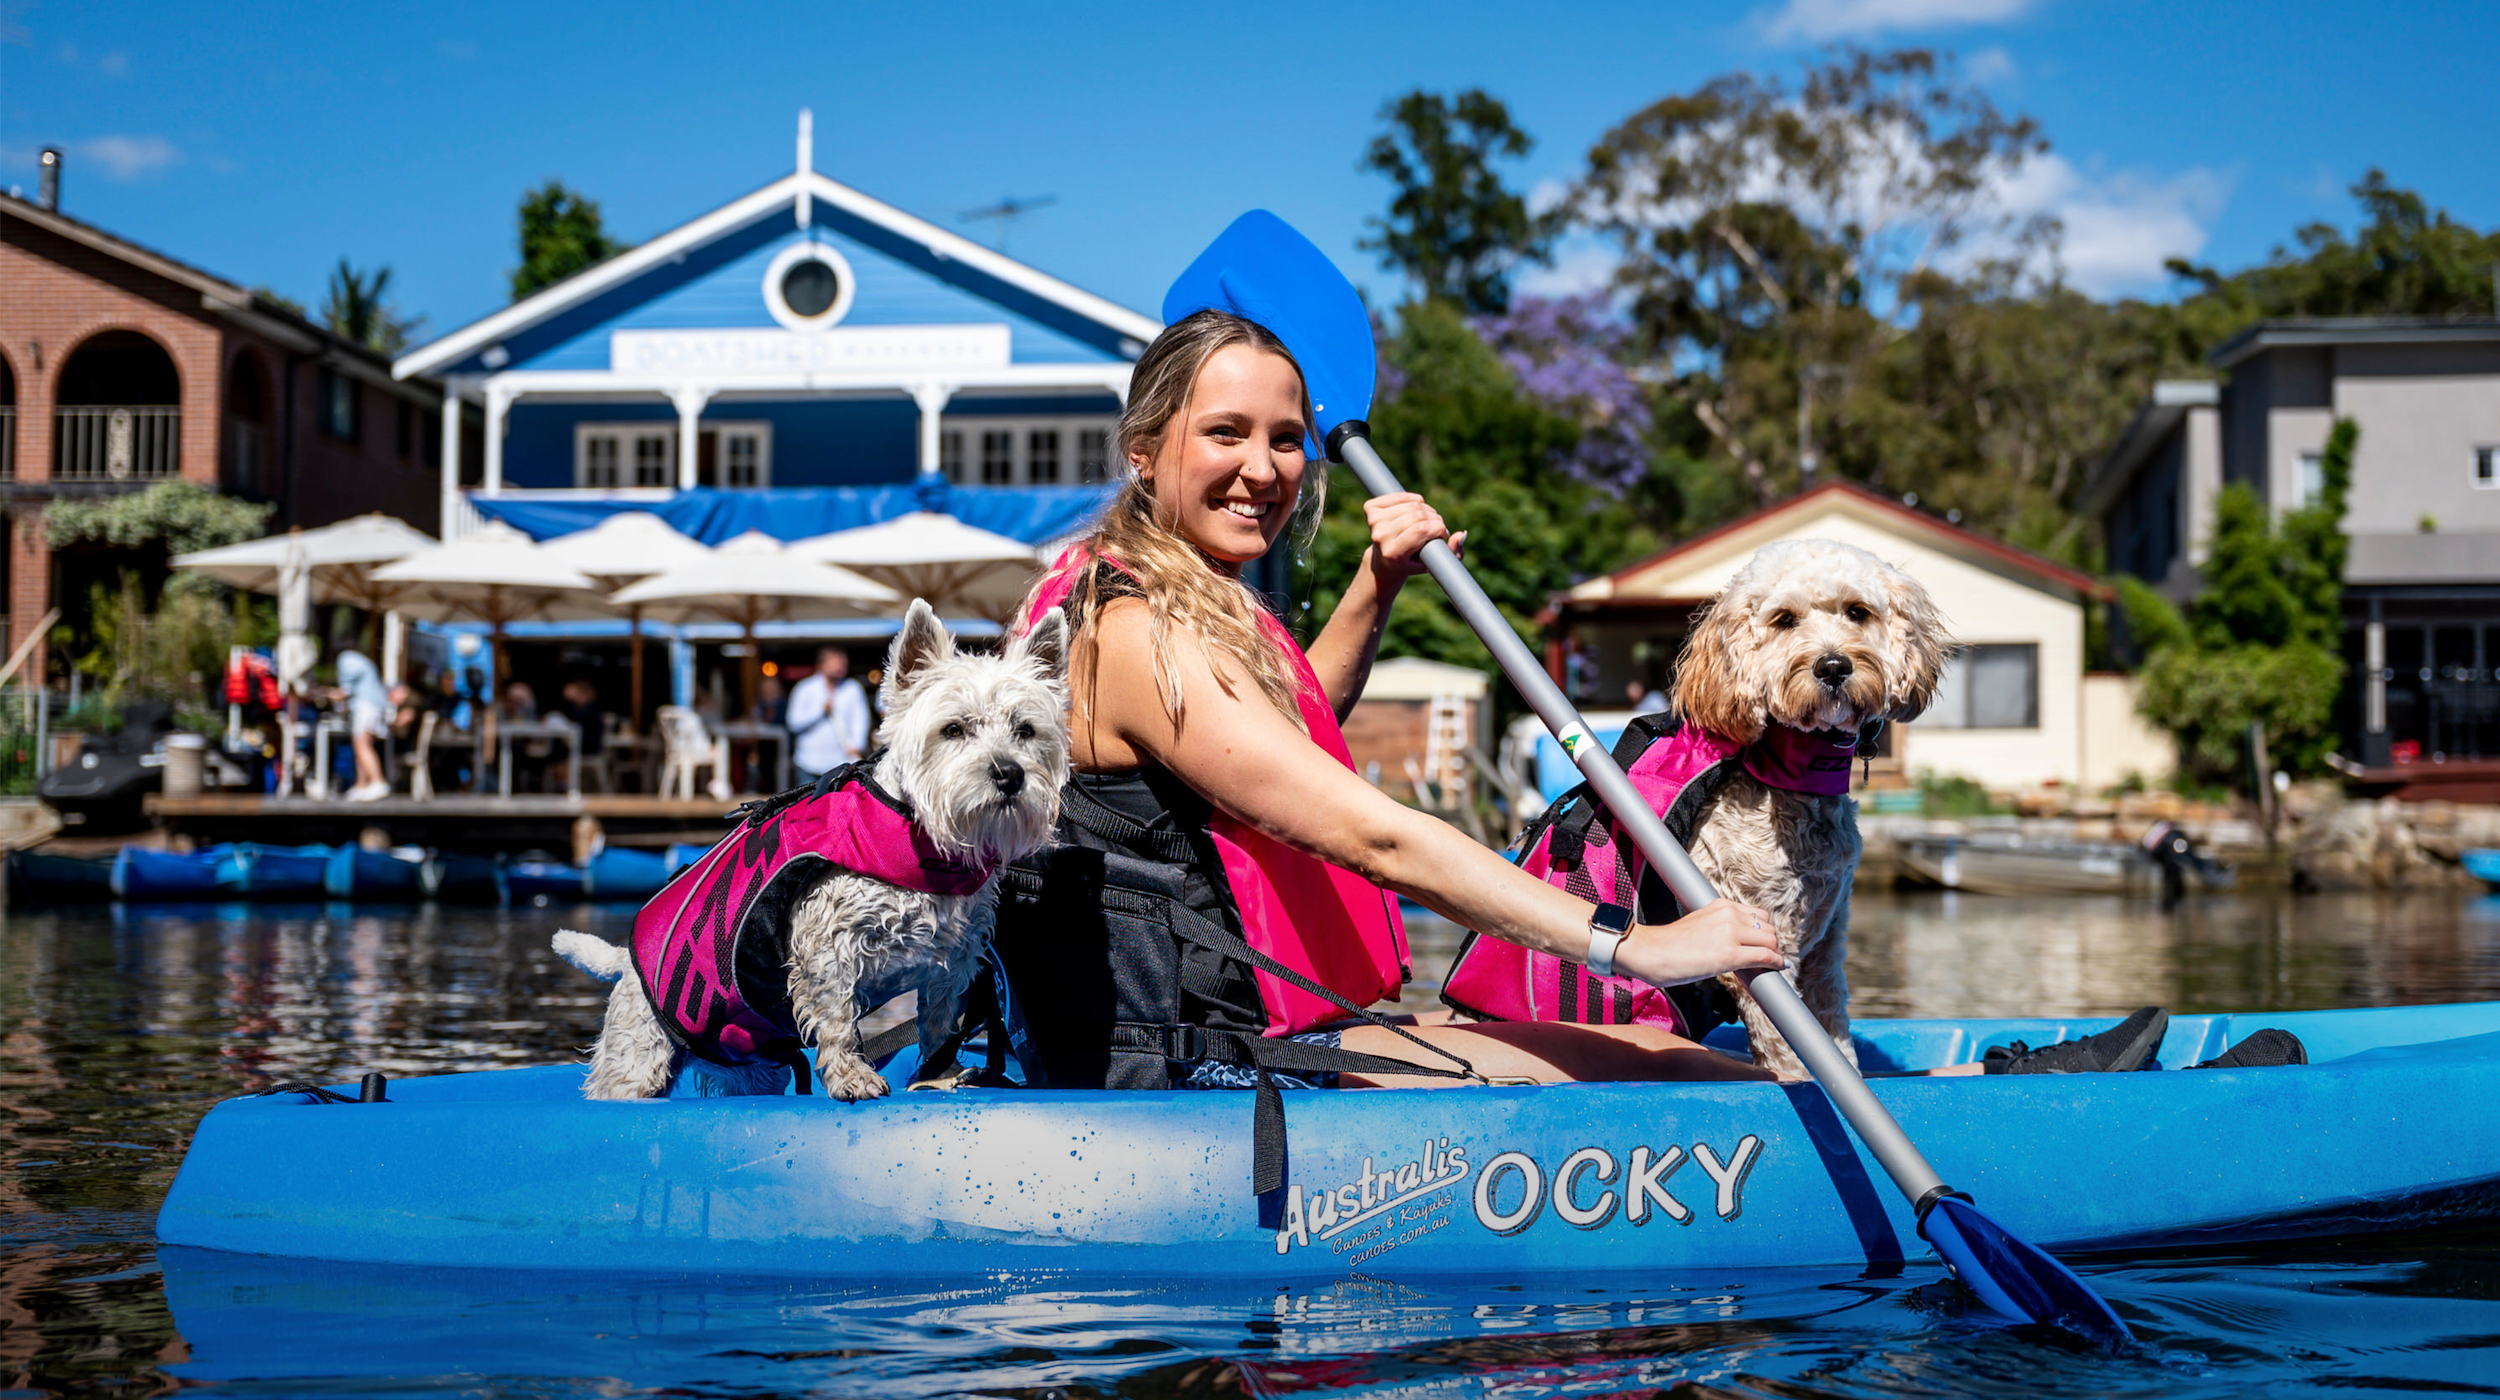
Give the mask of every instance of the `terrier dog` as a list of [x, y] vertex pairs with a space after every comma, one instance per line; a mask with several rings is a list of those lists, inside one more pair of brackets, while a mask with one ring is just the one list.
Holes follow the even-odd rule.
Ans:
[[[1928, 593], [1909, 575], [1860, 548], [1826, 539], [1776, 542], [1760, 550], [1696, 616], [1676, 673], [1675, 706], [1686, 722], [1747, 747], [1818, 733], [1855, 736], [1877, 722], [1912, 720], [1928, 706], [1952, 645]], [[1853, 1066], [1845, 962], [1850, 890], [1862, 843], [1844, 780], [1837, 795], [1791, 790], [1765, 781], [1750, 767], [1740, 767], [1711, 798], [1696, 828], [1691, 855], [1721, 894], [1771, 913], [1802, 999]], [[1807, 1078], [1803, 1064], [1732, 973], [1719, 979], [1737, 998], [1756, 1062], [1787, 1081]]]
[[[917, 989], [922, 1072], [912, 1088], [952, 1086], [937, 1077], [994, 923], [996, 871], [1047, 844], [1068, 770], [1066, 626], [1055, 612], [996, 654], [960, 653], [928, 604], [915, 600], [890, 652], [882, 688], [885, 748], [861, 761], [876, 790], [895, 796], [913, 834], [901, 864], [950, 872], [963, 892], [932, 892], [794, 854], [767, 886], [754, 894], [736, 940], [759, 923], [777, 921], [786, 947], [787, 1003], [766, 1013], [785, 1044], [801, 1040], [817, 1049], [816, 1073], [828, 1095], [845, 1101], [884, 1096], [889, 1084], [858, 1052], [857, 1018], [904, 990]], [[555, 936], [555, 951], [592, 976], [616, 982], [584, 1087], [587, 1098], [662, 1098], [686, 1070], [698, 1073], [706, 1095], [780, 1094], [791, 1071], [775, 1059], [726, 1065], [693, 1055], [655, 1010], [645, 984], [664, 986], [658, 969], [635, 967], [632, 951], [568, 929]], [[749, 823], [767, 848], [780, 834], [755, 824], [806, 797], [805, 790], [777, 799]]]

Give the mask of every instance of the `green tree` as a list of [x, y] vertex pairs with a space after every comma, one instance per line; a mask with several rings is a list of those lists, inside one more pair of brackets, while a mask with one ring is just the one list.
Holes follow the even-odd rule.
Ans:
[[274, 506], [242, 501], [185, 479], [161, 481], [140, 492], [112, 497], [58, 500], [44, 514], [48, 542], [55, 550], [88, 542], [129, 549], [160, 548], [170, 554], [191, 553], [263, 536]]
[[2140, 710], [2177, 739], [2184, 769], [2199, 781], [2229, 783], [2245, 768], [2250, 723], [2264, 725], [2271, 759], [2291, 773], [2316, 773], [2333, 745], [2332, 710], [2343, 679], [2341, 583], [2349, 541], [2343, 527], [2358, 427], [2348, 418], [2334, 424], [2324, 455], [2319, 497], [2275, 518], [2244, 483], [2234, 483], [2220, 494], [2201, 590], [2185, 613], [2135, 579], [2120, 579], [2121, 600], [2135, 643], [2147, 656], [2141, 675]]
[[1524, 199], [1507, 187], [1492, 167], [1495, 159], [1524, 157], [1533, 140], [1515, 125], [1505, 105], [1478, 88], [1461, 92], [1453, 99], [1418, 89], [1385, 104], [1380, 114], [1388, 129], [1372, 140], [1357, 168], [1388, 177], [1397, 187], [1386, 217], [1366, 221], [1376, 232], [1358, 245], [1411, 278], [1425, 298], [1451, 301], [1472, 313], [1500, 312], [1509, 305], [1511, 272], [1522, 262], [1546, 262], [1557, 220], [1531, 213]]
[[627, 250], [630, 245], [607, 236], [598, 204], [552, 178], [543, 187], [525, 193], [518, 209], [518, 231], [521, 266], [511, 274], [512, 298], [517, 301]]
[[[1580, 427], [1523, 394], [1511, 370], [1472, 330], [1453, 304], [1437, 300], [1407, 304], [1383, 345], [1394, 391], [1374, 403], [1371, 438], [1409, 487], [1427, 496], [1456, 530], [1465, 530], [1468, 566], [1524, 640], [1538, 636], [1533, 620], [1554, 593], [1654, 543], [1614, 492], [1558, 472], [1550, 464], [1573, 447]], [[1427, 578], [1410, 582], [1390, 618], [1381, 654], [1420, 656], [1483, 669], [1484, 648]], [[1332, 472], [1329, 504], [1309, 560], [1314, 618], [1332, 613], [1369, 540], [1362, 489], [1348, 471]]]
[[331, 332], [386, 356], [399, 354], [423, 325], [424, 317], [404, 317], [385, 299], [394, 271], [387, 265], [360, 272], [343, 256], [329, 277], [321, 321]]

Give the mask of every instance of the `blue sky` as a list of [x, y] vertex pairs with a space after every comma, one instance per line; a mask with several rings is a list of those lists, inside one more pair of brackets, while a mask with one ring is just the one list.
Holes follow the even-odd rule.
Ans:
[[[1009, 251], [1085, 287], [1150, 312], [1169, 278], [1236, 212], [1265, 204], [1302, 227], [1374, 292], [1395, 296], [1395, 281], [1354, 246], [1388, 189], [1354, 168], [1385, 98], [1409, 88], [1487, 87], [1541, 143], [1513, 172], [1521, 187], [1568, 182], [1593, 138], [1643, 104], [1734, 69], [1790, 71], [1829, 41], [1954, 49], [2001, 106], [2038, 117], [2056, 149], [2009, 197], [2067, 220], [2070, 275], [2097, 292], [2163, 293], [2163, 255], [2234, 265], [2260, 258], [2304, 221], [2351, 219], [2345, 188], [2373, 164], [2480, 228], [2500, 224], [2500, 144], [2491, 140], [2496, 41], [2488, 10], [2464, 4], [2155, 3], [2145, 0], [1764, 0], [1759, 3], [1406, 4], [1001, 5], [253, 4], [0, 0], [0, 183], [34, 187], [34, 151], [53, 143], [70, 151], [65, 210], [220, 274], [315, 303], [338, 256], [396, 268], [396, 298], [442, 332], [504, 305], [518, 194], [555, 175], [602, 202], [612, 232], [639, 241], [786, 172], [798, 108], [814, 108], [818, 169], [924, 216], [995, 242], [996, 231], [957, 217], [1006, 196], [1057, 198], [1015, 226]], [[1541, 284], [1559, 288], [1601, 273], [1585, 248]]]

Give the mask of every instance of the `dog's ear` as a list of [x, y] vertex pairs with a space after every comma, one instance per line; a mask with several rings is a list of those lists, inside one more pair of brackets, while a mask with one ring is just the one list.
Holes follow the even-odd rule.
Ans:
[[1915, 579], [1900, 569], [1886, 566], [1886, 583], [1891, 601], [1886, 620], [1887, 637], [1895, 662], [1886, 699], [1887, 718], [1896, 721], [1915, 720], [1931, 702], [1943, 665], [1955, 649], [1931, 596]]
[[1766, 706], [1749, 676], [1745, 660], [1750, 651], [1749, 621], [1742, 606], [1730, 607], [1725, 593], [1720, 599], [1697, 610], [1675, 673], [1674, 692], [1675, 707], [1685, 721], [1737, 744], [1750, 744], [1761, 737], [1767, 722]]
[[1057, 683], [1065, 682], [1068, 660], [1068, 631], [1064, 612], [1053, 608], [1025, 634], [1012, 642], [1007, 653], [1010, 660], [1034, 665], [1047, 680]]
[[926, 600], [915, 598], [910, 605], [902, 626], [890, 648], [884, 684], [887, 707], [890, 711], [897, 701], [931, 665], [952, 659], [955, 651], [953, 639]]

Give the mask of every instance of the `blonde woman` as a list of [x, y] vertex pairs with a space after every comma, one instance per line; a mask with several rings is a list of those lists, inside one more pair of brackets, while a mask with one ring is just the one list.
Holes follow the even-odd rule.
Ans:
[[1029, 1080], [1059, 1087], [1389, 1086], [1462, 1082], [1760, 1078], [1753, 1067], [1656, 1028], [1530, 1023], [1395, 1025], [1360, 1010], [1395, 995], [1408, 969], [1397, 895], [1482, 933], [1581, 962], [1613, 942], [1614, 967], [1664, 987], [1782, 963], [1767, 914], [1723, 899], [1664, 927], [1632, 924], [1626, 910], [1593, 906], [1520, 871], [1443, 822], [1391, 800], [1352, 772], [1338, 725], [1364, 687], [1391, 606], [1433, 538], [1464, 544], [1417, 495], [1382, 496], [1366, 506], [1373, 540], [1335, 612], [1305, 654], [1238, 579], [1240, 568], [1319, 513], [1326, 469], [1307, 455], [1311, 420], [1302, 375], [1284, 346], [1255, 322], [1207, 310], [1167, 328], [1138, 360], [1118, 437], [1127, 479], [1095, 532], [1066, 553], [1028, 600], [1026, 622], [1062, 607], [1071, 623], [1072, 776], [1056, 849], [1008, 878], [997, 935]]

